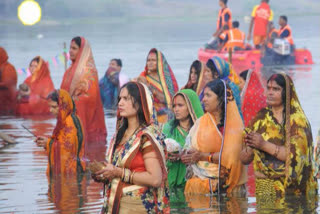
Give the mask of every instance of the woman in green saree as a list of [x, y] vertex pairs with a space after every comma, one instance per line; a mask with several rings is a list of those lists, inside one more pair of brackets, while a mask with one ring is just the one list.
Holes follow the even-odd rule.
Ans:
[[181, 161], [179, 152], [169, 151], [170, 149], [169, 141], [172, 140], [176, 141], [180, 146], [180, 148], [183, 148], [185, 143], [185, 139], [188, 134], [190, 129], [196, 120], [204, 114], [202, 108], [199, 98], [196, 92], [190, 89], [183, 89], [174, 95], [173, 100], [173, 110], [175, 115], [174, 119], [166, 123], [163, 128], [163, 132], [167, 137], [166, 141], [169, 153], [169, 157], [167, 162], [168, 174], [168, 180], [170, 192], [170, 202], [171, 208], [178, 206], [178, 204], [184, 202], [184, 190], [185, 184], [186, 166]]

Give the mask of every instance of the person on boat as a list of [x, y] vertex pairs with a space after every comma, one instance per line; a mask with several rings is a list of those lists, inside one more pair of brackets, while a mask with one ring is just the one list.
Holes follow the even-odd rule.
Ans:
[[223, 40], [220, 47], [220, 50], [228, 51], [229, 49], [236, 50], [243, 50], [246, 48], [245, 45], [245, 34], [239, 29], [240, 23], [237, 21], [233, 21], [232, 24], [232, 29], [229, 30], [222, 34], [221, 35], [221, 36]]
[[[205, 73], [207, 80], [221, 79], [226, 81], [231, 89], [233, 93], [233, 96], [236, 102], [238, 109], [239, 112], [242, 118], [241, 106], [240, 91], [239, 86], [234, 83], [230, 78], [231, 65], [223, 59], [219, 57], [215, 56], [213, 57], [207, 61], [206, 66], [206, 73]], [[200, 96], [201, 102], [204, 96], [204, 95], [205, 94], [201, 94]]]
[[[202, 107], [198, 96], [193, 90], [189, 89], [183, 89], [178, 92], [173, 98], [173, 105], [174, 119], [173, 119], [165, 124], [162, 131], [166, 138], [166, 142], [168, 153], [167, 167], [168, 171], [168, 180], [170, 192], [170, 204], [171, 208], [178, 208], [185, 205], [185, 199], [184, 194], [186, 169], [186, 165], [181, 162], [181, 156], [182, 150], [185, 144], [185, 139], [196, 120], [200, 118], [203, 114]], [[175, 144], [179, 144], [179, 148], [173, 144], [168, 146], [167, 139], [170, 143], [170, 140], [174, 140]]]
[[213, 34], [212, 37], [205, 46], [206, 49], [211, 49], [218, 50], [220, 46], [223, 41], [223, 37], [221, 37], [221, 34], [232, 28], [232, 15], [231, 11], [227, 6], [227, 4], [228, 0], [219, 0], [219, 4], [220, 8], [217, 20], [217, 25], [216, 30]]
[[16, 103], [16, 96], [17, 78], [17, 74], [15, 68], [12, 64], [8, 62], [9, 57], [6, 51], [3, 47], [0, 47], [0, 103], [1, 101], [0, 110], [0, 116], [3, 115], [12, 115], [15, 113]]
[[253, 9], [251, 16], [251, 20], [247, 38], [248, 41], [250, 41], [252, 36], [252, 28], [253, 30], [253, 42], [255, 46], [256, 49], [260, 49], [265, 42], [266, 39], [269, 31], [269, 27], [270, 23], [273, 19], [273, 12], [270, 7], [269, 2], [269, 0], [261, 0], [261, 1], [260, 5], [256, 5]]
[[243, 147], [242, 139], [243, 123], [235, 102], [232, 91], [224, 80], [217, 79], [208, 83], [205, 87], [203, 103], [204, 103], [206, 113], [195, 122], [188, 135], [185, 146], [186, 151], [181, 158], [182, 162], [189, 165], [190, 175], [186, 183], [185, 194], [221, 194], [223, 193], [232, 194], [236, 193], [241, 195], [246, 193], [247, 171], [245, 166], [240, 162], [240, 153]]
[[120, 73], [122, 66], [122, 61], [119, 59], [112, 59], [109, 64], [109, 67], [106, 72], [104, 77], [99, 81], [100, 93], [104, 108], [109, 109], [115, 109], [116, 107], [118, 97], [118, 93], [121, 86], [128, 82], [126, 78]]
[[45, 62], [43, 58], [38, 56], [31, 60], [29, 66], [29, 70], [31, 74], [19, 87], [18, 95], [17, 100], [17, 109], [16, 111], [17, 115], [46, 115], [50, 114], [49, 106], [46, 99], [49, 94], [54, 90], [54, 85], [51, 78], [49, 68], [47, 62]]
[[[69, 52], [72, 63], [65, 73], [61, 84], [61, 88], [69, 92], [74, 101], [77, 108], [77, 113], [81, 120], [85, 134], [85, 146], [86, 156], [91, 160], [91, 156], [88, 156], [91, 151], [104, 150], [107, 133], [105, 123], [103, 107], [100, 94], [98, 76], [94, 61], [90, 44], [84, 37], [76, 37], [72, 39]], [[93, 155], [92, 158], [96, 158]]]
[[274, 74], [267, 80], [267, 101], [268, 107], [262, 109], [250, 123], [250, 124], [245, 130], [244, 140], [246, 147], [242, 150], [240, 158], [245, 165], [253, 162], [256, 180], [256, 192], [257, 202], [265, 203], [268, 202], [275, 203], [278, 198], [283, 198], [286, 196], [309, 196], [314, 199], [317, 194], [318, 184], [314, 175], [315, 173], [313, 158], [313, 142], [311, 128], [310, 124], [300, 104], [292, 79], [285, 74]]
[[269, 24], [270, 28], [269, 33], [266, 41], [265, 44], [267, 50], [272, 50], [275, 38], [279, 37], [278, 36], [278, 31], [275, 27], [273, 22], [270, 22], [270, 26]]
[[199, 96], [201, 92], [206, 83], [206, 79], [204, 78], [205, 64], [198, 60], [195, 60], [192, 64], [190, 68], [188, 81], [187, 84], [181, 89], [191, 89], [197, 93]]
[[140, 75], [137, 80], [148, 85], [153, 95], [154, 102], [154, 106], [157, 112], [158, 120], [160, 123], [164, 123], [168, 120], [168, 116], [171, 112], [172, 104], [172, 98], [177, 91], [179, 90], [177, 81], [166, 59], [162, 53], [158, 49], [152, 48], [148, 54], [145, 69]]
[[263, 87], [258, 74], [255, 70], [249, 70], [245, 71], [240, 74], [240, 79], [245, 78], [245, 83], [241, 91], [241, 96], [242, 112], [243, 116], [244, 124], [247, 127], [251, 121], [262, 108], [266, 107], [266, 98], [265, 94], [264, 87]]
[[278, 31], [278, 38], [285, 39], [290, 44], [291, 48], [291, 52], [295, 51], [294, 50], [294, 42], [293, 40], [291, 27], [288, 24], [288, 20], [287, 16], [283, 15], [279, 17], [279, 23], [280, 29]]
[[67, 91], [60, 89], [61, 90], [56, 90], [49, 94], [47, 100], [52, 114], [57, 117], [57, 122], [51, 137], [47, 138], [39, 135], [35, 141], [37, 145], [45, 148], [48, 156], [48, 160], [47, 175], [50, 177], [57, 175], [72, 175], [82, 173], [85, 171], [86, 167], [84, 156], [84, 138], [85, 140], [84, 131], [81, 122], [76, 112], [76, 107], [70, 95]]
[[104, 168], [98, 171], [92, 175], [94, 181], [105, 183], [105, 201], [101, 213], [164, 213], [168, 208], [168, 199], [167, 175], [165, 158], [167, 154], [163, 136], [160, 129], [157, 124], [155, 112], [153, 106], [152, 95], [147, 86], [138, 82], [129, 82], [122, 87], [120, 91], [118, 106], [118, 118], [116, 132], [110, 143], [110, 148], [108, 152]]

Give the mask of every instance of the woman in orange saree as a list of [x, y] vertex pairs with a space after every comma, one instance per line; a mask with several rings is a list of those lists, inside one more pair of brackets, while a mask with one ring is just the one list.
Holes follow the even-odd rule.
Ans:
[[158, 118], [159, 123], [165, 123], [168, 119], [168, 115], [171, 111], [172, 105], [172, 99], [175, 93], [179, 90], [177, 82], [175, 77], [166, 59], [163, 54], [157, 49], [154, 48], [150, 50], [147, 58], [147, 62], [144, 71], [140, 75], [138, 80], [148, 85], [153, 95], [154, 105], [157, 112]]
[[186, 172], [189, 174], [185, 189], [185, 194], [218, 194], [225, 193], [229, 194], [233, 193], [242, 194], [246, 192], [247, 172], [246, 167], [240, 162], [240, 153], [243, 146], [242, 139], [243, 123], [239, 113], [231, 90], [227, 84], [222, 80], [218, 79], [210, 82], [204, 87], [204, 97], [203, 102], [207, 113], [197, 120], [190, 131], [185, 143], [186, 154], [182, 156], [182, 161], [186, 164], [190, 165]]
[[103, 107], [100, 96], [98, 76], [89, 42], [84, 37], [76, 37], [72, 39], [69, 52], [72, 64], [65, 73], [62, 81], [61, 88], [69, 92], [74, 101], [77, 108], [77, 113], [81, 120], [86, 136], [85, 142], [86, 151], [86, 155], [89, 155], [88, 158], [95, 156], [89, 153], [92, 151], [101, 150], [99, 151], [105, 150], [105, 146], [107, 133], [105, 123]]
[[166, 150], [163, 136], [160, 129], [157, 125], [156, 116], [153, 106], [152, 95], [145, 84], [134, 82], [129, 82], [121, 88], [119, 97], [118, 110], [118, 121], [115, 135], [110, 143], [110, 147], [104, 169], [93, 174], [93, 178], [97, 181], [105, 183], [105, 202], [101, 213], [168, 213], [168, 199], [167, 172], [165, 164]]
[[67, 91], [62, 89], [52, 92], [48, 97], [48, 101], [51, 113], [57, 116], [57, 123], [52, 136], [48, 139], [44, 137], [37, 137], [36, 142], [39, 146], [43, 146], [47, 150], [48, 160], [47, 174], [50, 178], [54, 175], [68, 175], [79, 174], [85, 171], [86, 167], [84, 156], [84, 135], [81, 123], [79, 118], [76, 114], [76, 110], [75, 105], [71, 97]]
[[54, 91], [54, 85], [50, 76], [50, 72], [47, 63], [39, 56], [38, 56], [31, 60], [29, 68], [31, 75], [23, 82], [28, 88], [28, 94], [30, 95], [25, 98], [22, 96], [18, 95], [17, 112], [18, 115], [31, 115], [48, 114], [50, 113], [48, 103], [46, 99], [50, 92]]
[[16, 101], [16, 94], [17, 76], [16, 71], [13, 65], [8, 62], [8, 57], [7, 53], [4, 48], [0, 47], [0, 103], [1, 101], [0, 110], [0, 115], [7, 115], [14, 114], [16, 106], [15, 107]]

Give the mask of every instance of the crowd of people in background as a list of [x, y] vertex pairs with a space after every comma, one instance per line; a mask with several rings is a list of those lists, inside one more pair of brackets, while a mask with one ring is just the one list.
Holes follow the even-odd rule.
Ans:
[[[112, 59], [104, 76], [99, 80], [91, 48], [88, 40], [82, 37], [76, 37], [71, 40], [69, 53], [72, 64], [65, 72], [59, 89], [54, 89], [48, 65], [42, 57], [38, 56], [31, 60], [29, 67], [31, 74], [17, 89], [17, 77], [15, 69], [8, 61], [8, 56], [4, 48], [0, 48], [0, 115], [30, 115], [53, 114], [58, 119], [51, 137], [40, 136], [34, 141], [46, 150], [48, 157], [47, 174], [49, 178], [62, 175], [78, 179], [89, 167], [93, 179], [104, 184], [104, 196], [103, 213], [128, 213], [133, 211], [144, 213], [169, 213], [171, 208], [182, 206], [187, 197], [192, 200], [193, 195], [237, 195], [242, 196], [247, 194], [248, 166], [253, 167], [257, 200], [276, 206], [289, 195], [304, 196], [313, 201], [318, 190], [317, 177], [319, 165], [319, 139], [314, 147], [310, 124], [300, 104], [292, 79], [283, 73], [273, 75], [263, 85], [259, 72], [251, 69], [236, 74], [230, 63], [219, 57], [215, 56], [206, 62], [195, 60], [190, 66], [187, 83], [179, 89], [174, 73], [162, 52], [154, 48], [147, 54], [144, 71], [140, 75], [129, 80], [121, 71], [123, 65], [121, 59]], [[273, 14], [267, 0], [262, 0], [260, 4], [253, 9], [251, 22], [247, 39], [251, 40], [253, 31], [253, 41], [255, 48], [270, 48], [275, 38], [284, 38], [293, 46], [292, 33], [285, 16], [281, 16], [279, 22], [281, 28], [277, 31], [272, 24]], [[208, 46], [223, 50], [246, 50], [245, 35], [240, 29], [238, 21], [232, 21], [231, 11], [227, 6], [227, 0], [219, 0], [220, 8], [216, 31], [213, 35], [217, 39]], [[106, 130], [104, 110], [117, 112], [116, 131], [110, 142], [107, 154]]]

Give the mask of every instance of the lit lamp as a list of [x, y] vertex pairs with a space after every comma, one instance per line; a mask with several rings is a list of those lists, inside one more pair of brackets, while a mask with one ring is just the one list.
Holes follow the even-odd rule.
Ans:
[[25, 0], [19, 5], [18, 10], [18, 17], [21, 22], [25, 25], [33, 25], [40, 21], [41, 17], [41, 8], [37, 1], [31, 0]]

